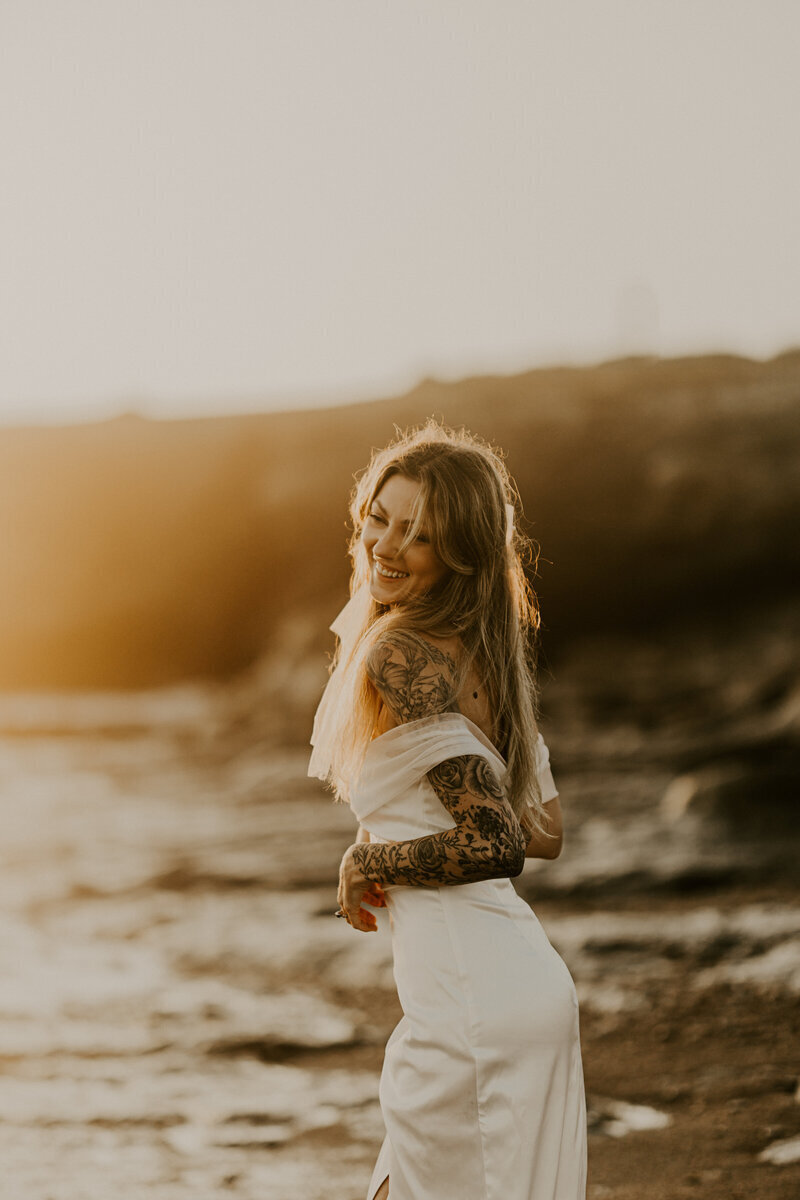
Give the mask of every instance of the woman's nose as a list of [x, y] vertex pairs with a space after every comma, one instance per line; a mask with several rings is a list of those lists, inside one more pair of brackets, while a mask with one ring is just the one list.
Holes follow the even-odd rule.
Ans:
[[396, 550], [399, 545], [398, 535], [388, 527], [383, 530], [373, 548], [373, 553], [390, 560], [394, 557]]

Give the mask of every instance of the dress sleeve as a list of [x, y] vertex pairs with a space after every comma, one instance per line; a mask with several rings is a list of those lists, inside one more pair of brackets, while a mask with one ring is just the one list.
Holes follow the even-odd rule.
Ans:
[[414, 785], [434, 767], [450, 758], [468, 754], [484, 756], [502, 779], [506, 766], [494, 750], [467, 727], [461, 713], [447, 712], [418, 719], [392, 728], [371, 743], [359, 778], [353, 782], [350, 793], [350, 803], [360, 822], [376, 809]]
[[541, 789], [542, 801], [545, 803], [556, 798], [559, 794], [553, 776], [549, 761], [549, 750], [543, 739], [542, 734], [539, 732], [536, 749], [537, 775]]

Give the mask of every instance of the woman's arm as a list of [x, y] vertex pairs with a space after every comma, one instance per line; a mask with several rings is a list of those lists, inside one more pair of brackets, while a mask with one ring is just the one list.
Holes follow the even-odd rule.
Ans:
[[[480, 755], [464, 755], [448, 759], [427, 772], [427, 779], [456, 824], [454, 828], [420, 838], [391, 843], [357, 844], [353, 850], [353, 861], [367, 880], [423, 886], [435, 886], [519, 875], [525, 863], [525, 838], [498, 779], [488, 761]], [[452, 658], [420, 636], [395, 629], [372, 649], [366, 660], [367, 674], [391, 715], [399, 723], [442, 712], [451, 688], [455, 667]]]
[[544, 803], [544, 814], [547, 825], [547, 835], [535, 830], [528, 842], [525, 854], [527, 858], [536, 858], [555, 859], [560, 855], [563, 844], [563, 835], [562, 812], [558, 796]]
[[418, 838], [392, 843], [356, 844], [352, 849], [352, 860], [365, 879], [384, 883], [431, 887], [519, 875], [525, 863], [525, 840], [520, 826], [506, 799], [496, 774], [486, 759], [475, 755], [464, 755], [445, 760], [429, 771], [427, 777], [442, 803], [457, 823], [454, 828]]

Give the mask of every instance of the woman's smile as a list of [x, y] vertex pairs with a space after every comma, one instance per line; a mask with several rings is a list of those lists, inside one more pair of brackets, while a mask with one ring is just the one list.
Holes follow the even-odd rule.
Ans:
[[373, 564], [378, 574], [385, 578], [408, 578], [408, 573], [404, 572], [400, 572], [383, 566], [377, 559], [373, 559]]

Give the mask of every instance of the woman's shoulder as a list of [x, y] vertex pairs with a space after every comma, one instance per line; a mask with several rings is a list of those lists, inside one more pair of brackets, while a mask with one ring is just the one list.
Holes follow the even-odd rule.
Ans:
[[396, 658], [415, 659], [426, 658], [430, 666], [454, 672], [463, 652], [461, 641], [457, 636], [442, 636], [411, 626], [398, 623], [378, 635], [370, 647], [367, 658], [384, 658], [389, 655]]
[[402, 723], [453, 708], [454, 686], [457, 677], [457, 664], [445, 639], [433, 638], [426, 632], [399, 626], [381, 633], [370, 648], [365, 660], [366, 673], [393, 721]]

